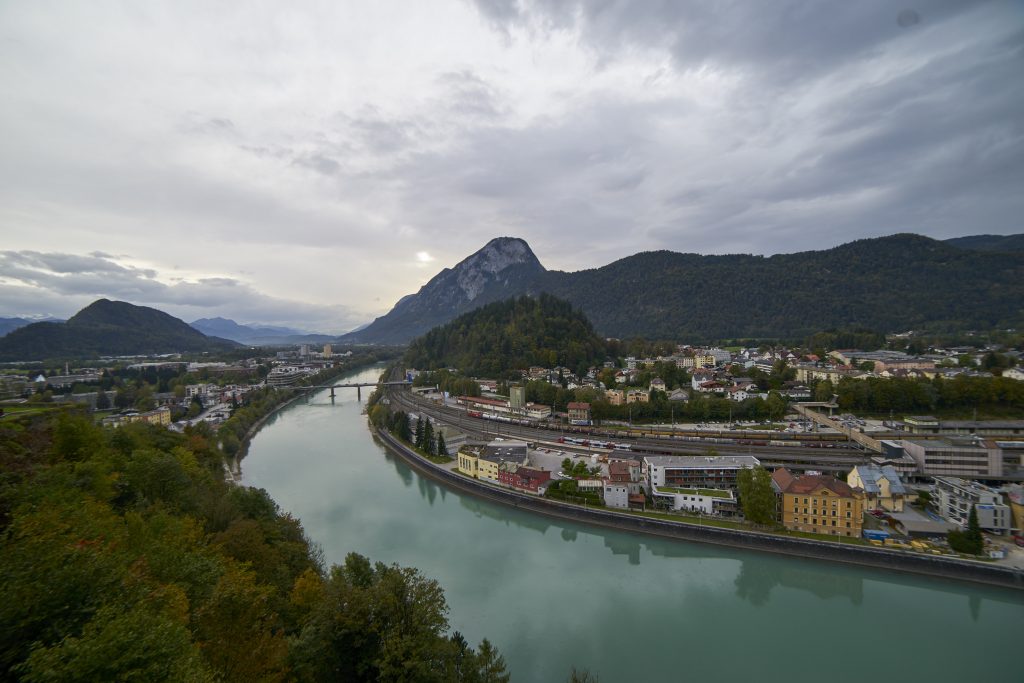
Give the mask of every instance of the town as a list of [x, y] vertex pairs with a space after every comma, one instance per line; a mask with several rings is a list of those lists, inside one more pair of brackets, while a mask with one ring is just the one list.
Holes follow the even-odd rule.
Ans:
[[[857, 417], [849, 398], [859, 384], [906, 380], [944, 383], [993, 380], [998, 375], [1016, 385], [1024, 376], [1015, 366], [1021, 354], [1013, 349], [938, 348], [914, 355], [898, 351], [835, 350], [819, 355], [797, 348], [732, 348], [678, 346], [674, 353], [640, 358], [629, 356], [580, 371], [558, 366], [522, 368], [518, 380], [468, 378], [454, 368], [430, 372], [405, 369], [413, 390], [386, 394], [409, 423], [399, 430], [439, 466], [480, 482], [575, 504], [636, 513], [660, 514], [683, 522], [768, 531], [940, 555], [979, 556], [1012, 566], [1024, 566], [1024, 498], [1024, 419], [944, 419], [923, 415]], [[728, 420], [694, 421], [693, 404], [703, 399], [732, 404]]]

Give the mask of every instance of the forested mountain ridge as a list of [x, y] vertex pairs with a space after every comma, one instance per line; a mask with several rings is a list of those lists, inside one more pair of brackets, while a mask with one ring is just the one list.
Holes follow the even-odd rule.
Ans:
[[223, 351], [238, 346], [235, 342], [203, 335], [183, 321], [156, 309], [101, 298], [80, 311], [65, 323], [39, 322], [17, 329], [0, 339], [0, 360], [8, 361], [117, 355], [181, 352]]
[[664, 251], [636, 254], [601, 268], [574, 273], [548, 272], [539, 288], [566, 299], [582, 309], [600, 333], [609, 336], [707, 340], [731, 337], [801, 337], [822, 329], [857, 326], [889, 331], [935, 326], [984, 329], [1019, 326], [1024, 319], [1024, 254], [963, 250], [923, 236], [901, 234], [882, 238], [859, 240], [832, 249], [766, 257], [747, 255], [705, 256]]
[[[890, 333], [910, 329], [991, 329], [1024, 326], [1024, 252], [974, 250], [910, 233], [855, 241], [830, 249], [769, 256], [685, 254], [667, 251], [645, 252], [624, 258], [602, 267], [575, 272], [547, 271], [538, 262], [507, 288], [491, 290], [490, 296], [549, 293], [581, 309], [601, 336], [675, 339], [697, 342], [729, 338], [799, 338], [824, 329], [864, 327]], [[422, 331], [427, 323], [441, 324], [484, 301], [463, 301], [457, 309], [434, 297], [429, 284], [413, 297], [418, 307], [432, 311], [430, 317], [410, 314], [407, 299], [360, 333], [360, 341], [406, 341]], [[450, 278], [451, 270], [445, 270], [434, 280]]]
[[404, 358], [405, 366], [425, 370], [456, 367], [469, 376], [501, 377], [529, 366], [553, 367], [561, 365], [571, 369], [586, 368], [605, 359], [604, 341], [597, 336], [588, 320], [568, 303], [542, 293], [536, 299], [527, 296], [489, 304], [434, 329], [412, 342]]
[[945, 243], [959, 248], [986, 251], [1024, 251], [1024, 234], [1006, 235], [996, 235], [986, 234], [947, 239]]

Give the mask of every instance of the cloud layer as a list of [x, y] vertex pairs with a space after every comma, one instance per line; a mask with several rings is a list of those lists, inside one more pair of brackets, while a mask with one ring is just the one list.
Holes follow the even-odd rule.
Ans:
[[527, 0], [428, 3], [305, 3], [285, 7], [198, 3], [10, 3], [0, 6], [0, 82], [6, 95], [0, 121], [0, 228], [0, 313], [70, 314], [90, 297], [105, 296], [191, 313], [341, 331], [364, 322], [497, 235], [521, 235], [549, 268], [595, 267], [635, 251], [663, 248], [703, 253], [799, 251], [904, 230], [940, 237], [1020, 231], [1024, 207], [1024, 9], [1011, 2], [745, 2], [730, 3]]

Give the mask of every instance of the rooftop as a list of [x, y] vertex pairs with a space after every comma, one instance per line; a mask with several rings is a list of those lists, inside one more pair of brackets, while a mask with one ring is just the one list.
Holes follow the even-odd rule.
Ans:
[[679, 456], [675, 455], [663, 456], [652, 456], [644, 457], [645, 462], [654, 467], [663, 467], [679, 469], [697, 469], [718, 468], [722, 469], [737, 468], [752, 468], [760, 465], [760, 461], [752, 456]]

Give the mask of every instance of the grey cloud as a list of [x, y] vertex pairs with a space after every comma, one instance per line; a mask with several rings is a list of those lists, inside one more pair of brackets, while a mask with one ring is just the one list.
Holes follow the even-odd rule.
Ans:
[[321, 174], [330, 176], [337, 175], [341, 169], [341, 164], [336, 160], [320, 153], [310, 153], [312, 154], [301, 155], [295, 158], [293, 162], [296, 165], [311, 169]]
[[[304, 327], [313, 327], [326, 332], [342, 332], [364, 320], [344, 306], [323, 306], [271, 297], [236, 279], [224, 277], [207, 277], [189, 281], [177, 278], [169, 285], [157, 280], [153, 271], [129, 267], [104, 259], [55, 253], [0, 251], [0, 277], [6, 282], [0, 286], [0, 300], [5, 313], [31, 311], [56, 311], [65, 318], [97, 297], [107, 297], [155, 307], [188, 320], [211, 315], [222, 315], [237, 319]], [[82, 268], [71, 268], [77, 262]]]
[[[758, 72], [762, 87], [768, 82], [786, 83], [820, 74], [852, 58], [872, 53], [880, 46], [907, 33], [899, 18], [906, 20], [905, 9], [886, 0], [804, 2], [800, 0], [773, 2], [701, 2], [697, 0], [674, 0], [670, 2], [646, 2], [642, 0], [609, 0], [605, 2], [587, 2], [583, 0], [524, 0], [514, 3], [477, 0], [476, 7], [489, 23], [507, 33], [512, 26], [532, 30], [547, 26], [548, 30], [575, 29], [602, 60], [613, 58], [615, 53], [631, 46], [666, 49], [681, 69], [698, 68], [705, 65], [738, 67]], [[953, 0], [916, 1], [914, 11], [921, 22], [931, 24], [946, 21], [982, 3]]]

